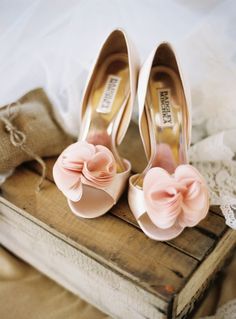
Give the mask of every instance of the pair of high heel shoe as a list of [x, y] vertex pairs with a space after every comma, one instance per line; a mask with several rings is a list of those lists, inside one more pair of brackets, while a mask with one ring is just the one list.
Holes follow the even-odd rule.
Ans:
[[[78, 141], [64, 150], [55, 163], [53, 170], [54, 179], [57, 186], [67, 198], [69, 206], [73, 213], [80, 217], [87, 218], [94, 218], [105, 214], [118, 200], [125, 189], [129, 178], [128, 202], [132, 212], [144, 233], [149, 237], [156, 240], [169, 240], [179, 235], [185, 227], [191, 227], [195, 225], [206, 216], [209, 206], [209, 199], [207, 187], [203, 178], [195, 168], [188, 164], [188, 148], [190, 144], [191, 126], [188, 92], [185, 87], [177, 59], [173, 49], [169, 43], [161, 43], [150, 55], [139, 72], [138, 60], [133, 47], [124, 32], [118, 29], [112, 32], [103, 44], [86, 86], [81, 105], [80, 124], [80, 132]], [[148, 164], [143, 172], [130, 177], [131, 165], [129, 161], [120, 157], [117, 147], [123, 139], [130, 122], [136, 93], [138, 72], [139, 76], [137, 93], [139, 109], [139, 128]]]

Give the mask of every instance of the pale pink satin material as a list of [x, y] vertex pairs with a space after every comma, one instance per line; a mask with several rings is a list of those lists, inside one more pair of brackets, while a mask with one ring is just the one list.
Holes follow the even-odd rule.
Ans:
[[143, 190], [134, 185], [137, 175], [130, 177], [129, 204], [131, 209], [140, 226], [147, 236], [156, 240], [169, 240], [180, 234], [185, 227], [192, 227], [199, 223], [207, 214], [209, 206], [209, 199], [208, 190], [204, 179], [200, 174], [193, 166], [187, 164], [178, 166], [172, 176], [165, 170], [159, 167], [152, 167], [147, 173], [144, 178], [143, 185]]
[[176, 162], [173, 156], [173, 152], [171, 151], [171, 147], [169, 144], [163, 143], [159, 143], [158, 146], [158, 151], [153, 159], [152, 164], [153, 167], [161, 167], [168, 171], [168, 172], [173, 173], [175, 170], [176, 166]]
[[53, 168], [53, 172], [54, 180], [57, 186], [63, 193], [67, 197], [69, 205], [73, 212], [78, 216], [90, 218], [97, 217], [103, 214], [115, 204], [123, 191], [130, 173], [131, 167], [129, 162], [125, 160], [124, 161], [127, 170], [121, 173], [117, 173], [116, 162], [112, 153], [107, 147], [100, 145], [94, 145], [84, 141], [79, 141], [66, 148], [58, 158]]
[[[185, 227], [190, 227], [195, 225], [206, 216], [209, 206], [208, 191], [204, 180], [196, 169], [188, 164], [187, 150], [190, 145], [191, 137], [191, 104], [190, 91], [184, 80], [182, 72], [177, 58], [173, 48], [169, 43], [161, 43], [160, 45], [165, 45], [173, 59], [171, 63], [168, 54], [159, 55], [160, 60], [155, 62], [155, 67], [169, 66], [176, 70], [183, 88], [183, 92], [186, 102], [186, 122], [183, 126], [185, 138], [180, 141], [180, 143], [185, 143], [186, 153], [176, 161], [173, 157], [172, 146], [159, 141], [157, 148], [151, 130], [156, 130], [155, 121], [151, 127], [148, 111], [146, 112], [150, 103], [146, 103], [148, 90], [148, 85], [151, 72], [157, 52], [160, 48], [159, 45], [153, 50], [142, 67], [139, 74], [138, 94], [139, 116], [139, 125], [140, 133], [147, 158], [148, 164], [141, 176], [137, 175], [132, 176], [129, 181], [129, 190], [128, 195], [129, 205], [133, 214], [144, 233], [149, 237], [155, 240], [169, 240], [179, 235]], [[142, 186], [138, 186], [137, 180], [144, 179]]]

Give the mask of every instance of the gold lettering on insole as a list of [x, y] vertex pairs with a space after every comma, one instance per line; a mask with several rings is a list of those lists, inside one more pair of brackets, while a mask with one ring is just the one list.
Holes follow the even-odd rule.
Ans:
[[100, 100], [97, 108], [96, 109], [97, 112], [100, 113], [106, 114], [111, 112], [113, 103], [121, 80], [121, 78], [117, 76], [113, 75], [109, 75], [106, 82], [104, 91]]
[[171, 100], [170, 89], [159, 89], [157, 90], [159, 106], [160, 116], [161, 126], [164, 127], [173, 127], [174, 124], [172, 111], [171, 108]]

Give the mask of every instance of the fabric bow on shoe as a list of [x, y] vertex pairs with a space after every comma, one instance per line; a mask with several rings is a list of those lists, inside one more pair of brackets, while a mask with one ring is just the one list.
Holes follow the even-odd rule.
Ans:
[[83, 192], [83, 185], [89, 185], [93, 187], [102, 189], [110, 185], [114, 178], [116, 171], [116, 162], [112, 153], [106, 146], [89, 144], [85, 141], [80, 141], [71, 145], [62, 152], [54, 166], [53, 173], [55, 182], [57, 186], [67, 198], [75, 202], [80, 200]]

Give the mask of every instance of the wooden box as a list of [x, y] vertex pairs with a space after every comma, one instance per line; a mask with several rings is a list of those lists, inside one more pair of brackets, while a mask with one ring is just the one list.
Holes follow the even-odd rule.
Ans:
[[[219, 209], [212, 208], [207, 218], [196, 227], [187, 229], [177, 238], [167, 242], [156, 242], [146, 237], [138, 227], [129, 209], [125, 195], [111, 212], [97, 219], [89, 220], [76, 218], [70, 211], [65, 198], [52, 182], [50, 173], [41, 193], [34, 192], [39, 177], [34, 167], [25, 166], [17, 169], [15, 173], [3, 184], [0, 200], [0, 242], [11, 251], [74, 293], [80, 296], [114, 318], [130, 319], [189, 318], [188, 314], [223, 264], [234, 248], [236, 241], [236, 232], [227, 227]], [[48, 161], [50, 168], [53, 161]]]

